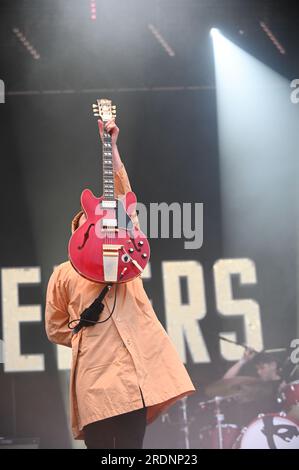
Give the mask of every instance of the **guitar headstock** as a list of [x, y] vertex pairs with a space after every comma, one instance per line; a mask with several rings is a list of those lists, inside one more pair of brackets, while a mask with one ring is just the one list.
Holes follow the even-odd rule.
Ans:
[[99, 116], [105, 122], [111, 119], [116, 117], [116, 106], [112, 106], [112, 101], [107, 99], [101, 99], [97, 100], [97, 103], [92, 105], [93, 109], [94, 116]]

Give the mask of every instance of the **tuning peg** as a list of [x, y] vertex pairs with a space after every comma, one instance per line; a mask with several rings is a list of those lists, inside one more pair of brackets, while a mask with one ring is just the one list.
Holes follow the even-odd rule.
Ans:
[[101, 115], [97, 113], [94, 113], [95, 118], [96, 117]]

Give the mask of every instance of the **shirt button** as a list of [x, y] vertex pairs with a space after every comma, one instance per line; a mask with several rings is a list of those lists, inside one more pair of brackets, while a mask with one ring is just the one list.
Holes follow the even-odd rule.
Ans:
[[129, 345], [131, 344], [131, 340], [129, 338], [127, 341], [128, 346]]

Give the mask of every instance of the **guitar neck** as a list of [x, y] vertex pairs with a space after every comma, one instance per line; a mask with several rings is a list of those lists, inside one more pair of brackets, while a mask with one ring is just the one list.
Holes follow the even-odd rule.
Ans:
[[[102, 154], [103, 176], [103, 191], [104, 199], [108, 200], [112, 200], [115, 198], [114, 185], [113, 157], [112, 156], [112, 143], [110, 134], [104, 130], [102, 148]], [[105, 126], [105, 121], [104, 124]]]

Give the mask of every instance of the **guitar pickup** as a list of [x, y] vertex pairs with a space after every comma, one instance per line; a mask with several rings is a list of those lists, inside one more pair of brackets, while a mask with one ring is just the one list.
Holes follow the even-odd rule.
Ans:
[[117, 227], [117, 219], [102, 219], [102, 226], [105, 227]]
[[116, 208], [117, 206], [117, 201], [113, 200], [103, 200], [101, 203], [102, 208]]

